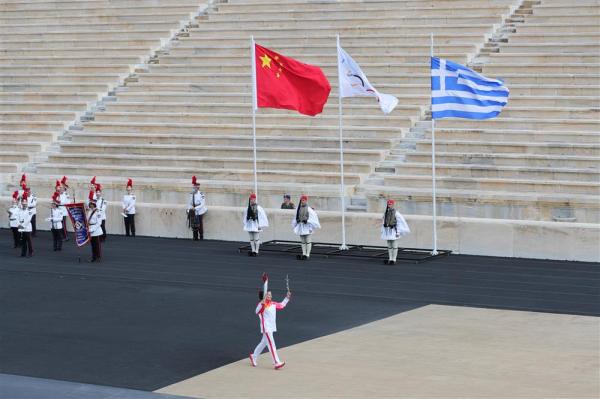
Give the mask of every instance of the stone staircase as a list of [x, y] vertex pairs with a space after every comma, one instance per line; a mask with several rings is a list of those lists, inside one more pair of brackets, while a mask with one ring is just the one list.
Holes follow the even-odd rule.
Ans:
[[49, 154], [47, 160], [36, 165], [36, 178], [48, 187], [56, 176], [66, 174], [76, 186], [84, 188], [92, 175], [98, 175], [109, 201], [119, 199], [127, 177], [134, 178], [140, 202], [185, 203], [191, 174], [199, 177], [211, 205], [239, 205], [252, 188], [251, 89], [249, 38], [252, 34], [259, 43], [289, 56], [321, 66], [332, 84], [332, 95], [322, 115], [312, 118], [281, 110], [260, 109], [257, 116], [259, 187], [262, 205], [277, 207], [284, 191], [296, 196], [306, 191], [319, 209], [339, 210], [339, 182], [335, 34], [340, 33], [342, 46], [359, 62], [372, 83], [381, 91], [399, 96], [400, 106], [389, 116], [383, 116], [373, 98], [348, 99], [344, 105], [345, 167], [349, 210], [365, 209], [366, 197], [354, 196], [355, 190], [425, 114], [429, 100], [429, 36], [432, 31], [436, 36], [436, 54], [464, 63], [469, 62], [520, 2], [516, 0], [478, 0], [476, 6], [465, 0], [337, 1], [333, 2], [240, 0], [217, 4], [205, 15], [198, 17], [196, 26], [174, 40], [114, 91], [114, 95], [77, 130], [70, 130], [67, 140], [60, 141], [60, 151]]
[[[571, 2], [560, 0], [542, 0], [523, 3], [507, 21], [507, 25], [492, 37], [470, 64], [487, 76], [504, 78], [511, 91], [509, 103], [499, 118], [486, 121], [447, 119], [436, 121], [436, 165], [438, 204], [438, 215], [467, 217], [600, 223], [600, 141], [600, 2], [593, 0]], [[411, 128], [406, 138], [396, 145], [388, 157], [375, 168], [376, 172], [356, 192], [367, 197], [367, 211], [379, 210], [389, 195], [400, 201], [405, 213], [431, 215], [431, 121], [420, 121]]]
[[6, 0], [0, 3], [0, 147], [0, 184], [14, 181], [14, 176], [22, 171], [35, 172], [35, 163], [45, 160], [46, 155], [58, 149], [56, 143], [70, 128], [91, 117], [106, 95], [110, 94], [134, 69], [136, 65], [144, 63], [167, 41], [186, 27], [190, 20], [202, 10], [198, 1], [150, 0], [126, 1], [96, 0], [74, 1], [29, 0]]

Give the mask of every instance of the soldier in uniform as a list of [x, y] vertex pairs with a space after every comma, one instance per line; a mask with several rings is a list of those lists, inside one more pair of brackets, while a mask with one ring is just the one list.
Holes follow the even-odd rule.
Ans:
[[9, 224], [13, 237], [14, 244], [14, 248], [17, 248], [20, 244], [20, 234], [18, 230], [19, 222], [19, 215], [20, 211], [19, 204], [19, 192], [15, 190], [12, 196], [12, 202], [11, 207], [7, 210], [8, 214]]
[[69, 241], [67, 230], [67, 219], [68, 213], [66, 205], [72, 202], [67, 190], [68, 190], [67, 177], [64, 175], [60, 182], [57, 180], [57, 190], [59, 190], [60, 196], [61, 209], [63, 214], [63, 241]]
[[60, 204], [60, 197], [56, 191], [51, 198], [51, 202], [50, 217], [45, 219], [51, 223], [51, 231], [53, 239], [53, 251], [62, 251], [62, 243], [63, 239], [62, 235], [63, 227], [62, 225], [63, 221], [63, 211], [59, 208]]
[[259, 252], [260, 241], [259, 236], [260, 232], [269, 225], [266, 213], [262, 207], [257, 204], [256, 200], [257, 196], [254, 192], [249, 196], [248, 205], [243, 216], [243, 227], [245, 231], [249, 233], [251, 249], [248, 253], [249, 256], [258, 256]]
[[21, 235], [21, 257], [29, 257], [33, 256], [33, 251], [32, 240], [31, 236], [32, 228], [31, 220], [33, 216], [31, 212], [28, 208], [28, 204], [27, 193], [25, 192], [22, 197], [21, 203], [22, 205], [21, 209], [19, 213], [19, 221], [18, 230]]
[[396, 261], [398, 250], [398, 239], [401, 237], [411, 232], [404, 218], [394, 207], [395, 201], [390, 198], [387, 202], [387, 206], [382, 219], [381, 234], [381, 239], [386, 240], [388, 249], [388, 260], [384, 260], [384, 264], [394, 265]]
[[91, 262], [96, 262], [100, 261], [101, 257], [101, 247], [100, 236], [102, 235], [101, 222], [101, 217], [99, 212], [96, 206], [96, 201], [92, 200], [93, 195], [89, 195], [89, 207], [88, 222], [91, 244], [92, 251], [92, 255]]
[[281, 209], [294, 209], [295, 207], [294, 203], [291, 202], [291, 196], [288, 194], [284, 194], [283, 197], [283, 202], [281, 205]]
[[133, 191], [133, 185], [132, 180], [130, 177], [127, 182], [126, 189], [127, 193], [123, 197], [122, 204], [126, 236], [130, 236], [135, 237], [135, 215], [136, 211], [135, 207], [136, 203], [136, 197]]
[[292, 220], [293, 232], [299, 236], [301, 241], [302, 255], [297, 255], [297, 260], [309, 260], [312, 247], [311, 235], [315, 230], [321, 228], [317, 214], [308, 204], [308, 196], [302, 195], [300, 198], [300, 202], [296, 211], [295, 218]]
[[30, 187], [27, 186], [26, 178], [26, 174], [23, 174], [21, 178], [20, 183], [22, 190], [22, 194], [27, 193], [28, 208], [32, 214], [32, 218], [31, 222], [32, 226], [32, 231], [31, 233], [32, 237], [36, 237], [37, 228], [36, 224], [37, 204], [37, 199], [35, 195], [31, 192]]
[[192, 176], [192, 182], [193, 190], [190, 195], [186, 211], [188, 216], [188, 227], [192, 229], [193, 235], [193, 240], [204, 240], [203, 221], [203, 216], [207, 211], [205, 196], [199, 189], [200, 184], [197, 182], [196, 176]]
[[102, 188], [101, 184], [97, 183], [95, 185], [95, 192], [96, 202], [97, 208], [100, 213], [102, 234], [99, 241], [105, 242], [107, 236], [106, 233], [106, 229], [105, 225], [106, 215], [107, 203], [102, 194]]

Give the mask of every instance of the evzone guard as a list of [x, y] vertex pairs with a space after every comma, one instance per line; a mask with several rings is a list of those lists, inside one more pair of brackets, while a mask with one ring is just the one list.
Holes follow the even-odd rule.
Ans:
[[243, 219], [243, 230], [249, 233], [251, 250], [248, 253], [249, 256], [258, 256], [260, 244], [260, 233], [265, 228], [269, 226], [268, 218], [263, 208], [257, 204], [257, 197], [255, 193], [253, 193], [249, 196], [248, 205], [244, 212]]
[[207, 211], [205, 195], [198, 190], [200, 185], [195, 176], [192, 176], [192, 191], [190, 194], [188, 204], [186, 209], [188, 220], [188, 227], [192, 229], [193, 235], [193, 240], [195, 241], [204, 239], [203, 223], [203, 216]]
[[90, 191], [89, 200], [89, 204], [88, 223], [91, 245], [92, 251], [92, 255], [91, 262], [96, 262], [100, 261], [101, 257], [101, 249], [100, 236], [102, 235], [101, 222], [101, 215], [96, 206], [96, 201], [93, 200], [93, 196]]
[[292, 225], [294, 233], [299, 236], [301, 241], [302, 255], [297, 255], [297, 260], [308, 260], [310, 257], [312, 246], [311, 236], [314, 230], [321, 228], [317, 214], [308, 204], [308, 196], [302, 195], [296, 211], [295, 217], [292, 221]]
[[11, 205], [7, 211], [8, 215], [9, 223], [9, 227], [11, 230], [13, 236], [13, 240], [14, 248], [20, 247], [20, 234], [18, 230], [19, 222], [19, 215], [20, 211], [19, 204], [19, 191], [14, 191], [12, 195], [12, 201]]
[[383, 263], [392, 265], [396, 262], [398, 250], [398, 239], [403, 236], [409, 234], [410, 230], [404, 218], [394, 207], [395, 201], [389, 198], [382, 220], [381, 231], [381, 239], [386, 240], [387, 241], [388, 255], [388, 259]]
[[19, 213], [19, 218], [18, 231], [21, 237], [21, 257], [29, 257], [33, 256], [33, 248], [31, 234], [32, 230], [32, 226], [31, 222], [33, 215], [31, 211], [28, 208], [27, 192], [22, 194], [21, 203], [21, 209]]
[[53, 251], [62, 251], [63, 234], [63, 213], [60, 208], [60, 196], [56, 191], [51, 198], [51, 203], [50, 216], [46, 220], [50, 222], [51, 226], [51, 231], [53, 239]]
[[133, 191], [133, 183], [131, 178], [129, 178], [126, 185], [126, 194], [123, 196], [122, 205], [125, 229], [125, 235], [135, 237], [136, 232], [135, 225], [135, 217], [136, 211], [135, 207], [136, 203], [136, 197]]
[[286, 364], [279, 359], [274, 338], [273, 333], [277, 331], [276, 322], [276, 312], [285, 308], [291, 297], [291, 293], [288, 289], [286, 296], [281, 303], [272, 301], [272, 293], [268, 289], [268, 275], [264, 272], [262, 277], [263, 283], [263, 290], [258, 292], [260, 301], [256, 307], [255, 312], [258, 315], [260, 323], [260, 329], [262, 336], [260, 343], [256, 347], [254, 351], [249, 356], [252, 367], [257, 367], [259, 357], [265, 348], [268, 348], [272, 359], [274, 370], [280, 369]]

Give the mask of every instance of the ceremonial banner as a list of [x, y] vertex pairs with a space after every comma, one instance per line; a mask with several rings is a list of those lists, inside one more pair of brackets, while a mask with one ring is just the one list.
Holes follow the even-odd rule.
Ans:
[[488, 78], [462, 65], [441, 58], [431, 57], [431, 93], [432, 119], [440, 119], [449, 117], [480, 120], [493, 118], [499, 115], [508, 101], [509, 90], [500, 79]]
[[79, 247], [84, 245], [89, 242], [90, 239], [88, 222], [84, 204], [82, 203], [71, 203], [65, 205], [67, 210], [74, 230], [76, 243]]
[[283, 56], [269, 49], [254, 43], [254, 68], [256, 87], [256, 101], [255, 106], [273, 108], [295, 110], [304, 115], [314, 116], [321, 113], [331, 91], [331, 87], [327, 79], [319, 67], [303, 63], [291, 58]]
[[340, 97], [370, 96], [377, 98], [381, 109], [385, 114], [389, 114], [398, 105], [398, 100], [395, 96], [378, 92], [370, 83], [358, 64], [354, 60], [345, 50], [338, 45], [338, 69], [340, 89]]

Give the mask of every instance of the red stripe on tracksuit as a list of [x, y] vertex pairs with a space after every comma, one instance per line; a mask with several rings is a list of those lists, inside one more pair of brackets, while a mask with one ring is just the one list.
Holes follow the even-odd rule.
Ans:
[[276, 365], [277, 361], [276, 360], [274, 351], [271, 340], [270, 341], [269, 335], [266, 330], [264, 323], [264, 318], [262, 313], [264, 312], [264, 305], [263, 308], [259, 314], [259, 315], [263, 329], [263, 333], [266, 337], [269, 345], [269, 351], [273, 359], [273, 361]]

